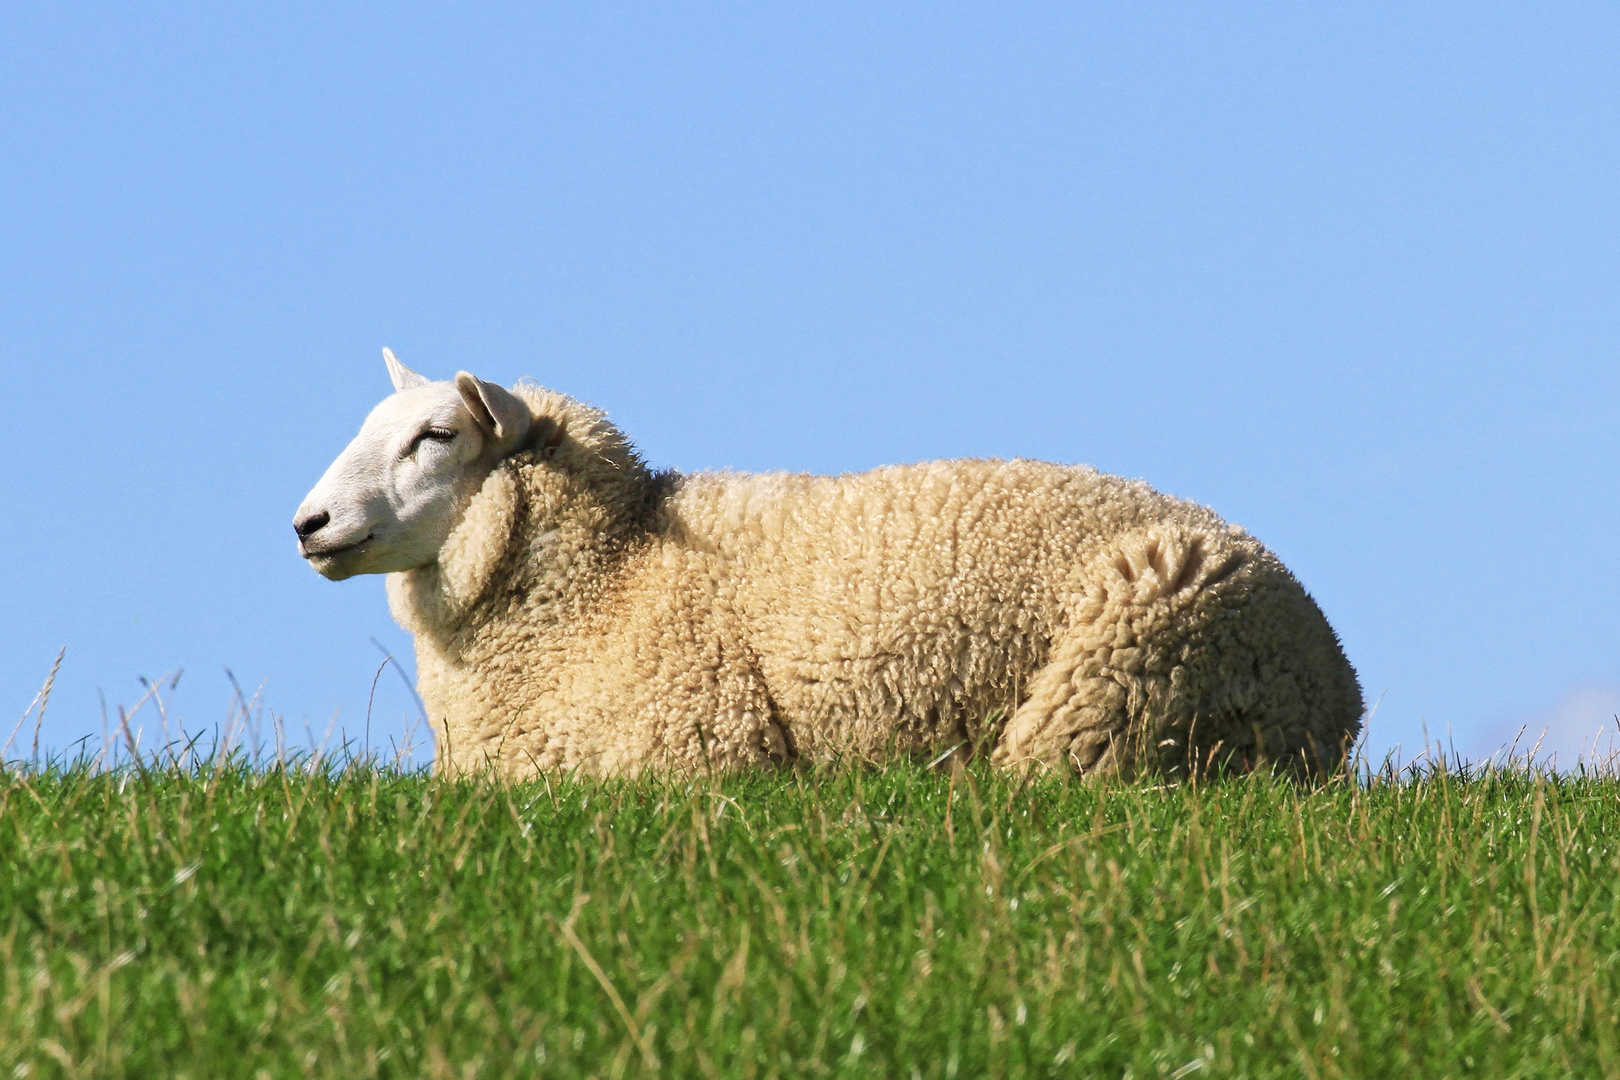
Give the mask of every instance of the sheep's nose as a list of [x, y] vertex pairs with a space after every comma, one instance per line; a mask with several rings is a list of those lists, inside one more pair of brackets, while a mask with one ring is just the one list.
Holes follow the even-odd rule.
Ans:
[[294, 522], [295, 531], [300, 539], [307, 539], [328, 524], [331, 516], [328, 512], [323, 511], [305, 517]]

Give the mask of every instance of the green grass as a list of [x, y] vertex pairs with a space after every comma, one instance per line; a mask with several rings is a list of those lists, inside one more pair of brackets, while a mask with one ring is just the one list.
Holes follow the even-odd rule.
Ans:
[[1620, 1074], [1620, 894], [1616, 894], [1620, 781], [1511, 773], [1370, 778], [1310, 790], [1262, 777], [1164, 789], [1018, 781], [983, 769], [788, 772], [695, 781], [472, 783], [357, 765], [342, 770], [9, 768], [0, 779], [0, 1076], [666, 1076], [1078, 1077], [1591, 1076]]

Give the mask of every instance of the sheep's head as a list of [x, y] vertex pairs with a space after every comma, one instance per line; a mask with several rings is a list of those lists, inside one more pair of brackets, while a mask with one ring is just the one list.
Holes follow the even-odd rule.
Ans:
[[386, 348], [383, 353], [396, 391], [371, 411], [357, 436], [336, 459], [297, 510], [293, 522], [302, 555], [326, 578], [339, 580], [360, 574], [407, 571], [433, 562], [467, 503], [498, 462], [524, 445], [532, 420], [528, 406], [503, 388], [460, 371], [452, 382], [433, 382], [403, 366]]

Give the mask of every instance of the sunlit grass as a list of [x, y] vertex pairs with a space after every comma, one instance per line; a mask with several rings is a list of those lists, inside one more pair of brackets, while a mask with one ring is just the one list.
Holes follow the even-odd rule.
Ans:
[[1620, 781], [1506, 771], [1373, 776], [1308, 790], [1263, 777], [1161, 788], [1022, 781], [981, 768], [794, 771], [689, 781], [451, 782], [367, 763], [254, 766], [171, 759], [169, 765], [8, 767], [0, 777], [0, 1076], [596, 1076], [657, 1074], [677, 1076], [1554, 1076], [1619, 1074], [1620, 921], [1615, 884]]

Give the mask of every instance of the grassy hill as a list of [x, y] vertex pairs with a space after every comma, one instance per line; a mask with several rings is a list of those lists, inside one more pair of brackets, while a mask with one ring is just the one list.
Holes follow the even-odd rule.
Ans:
[[1170, 789], [1021, 781], [980, 768], [805, 771], [685, 781], [458, 783], [377, 767], [256, 769], [228, 766], [8, 769], [0, 779], [0, 1076], [446, 1076], [1266, 1077], [1620, 1075], [1620, 781], [1511, 773], [1369, 778], [1308, 791], [1262, 777]]

